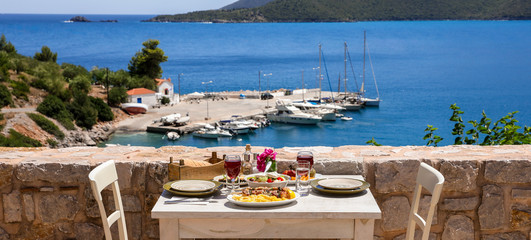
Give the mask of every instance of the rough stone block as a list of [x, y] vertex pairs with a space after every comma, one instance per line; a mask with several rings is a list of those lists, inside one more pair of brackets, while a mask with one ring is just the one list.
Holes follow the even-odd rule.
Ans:
[[20, 192], [16, 191], [9, 194], [3, 194], [3, 205], [4, 221], [8, 223], [12, 223], [21, 222], [22, 220], [21, 197]]
[[125, 212], [140, 212], [142, 209], [141, 203], [140, 199], [136, 196], [130, 195], [122, 195], [122, 200], [123, 208]]
[[[422, 232], [418, 229], [416, 229], [415, 232], [414, 236], [414, 240], [421, 240], [422, 236]], [[428, 238], [428, 240], [437, 240], [437, 234], [432, 232], [430, 232]], [[402, 234], [392, 239], [394, 240], [405, 240], [406, 234], [405, 232], [404, 234]]]
[[132, 178], [134, 167], [134, 162], [116, 162], [116, 168], [118, 176], [118, 180], [119, 186], [121, 191], [127, 191], [133, 188], [132, 179]]
[[[428, 214], [429, 209], [432, 196], [430, 195], [423, 195], [425, 196], [421, 196], [419, 204], [418, 214], [423, 218], [426, 219]], [[438, 215], [437, 210], [438, 207], [436, 205], [435, 208], [432, 221], [432, 225], [438, 224], [436, 223], [438, 222], [437, 215]]]
[[147, 164], [144, 162], [135, 162], [133, 166], [133, 174], [131, 179], [132, 189], [133, 187], [135, 191], [143, 191], [145, 190], [146, 180], [146, 172]]
[[497, 186], [493, 185], [488, 185], [483, 187], [483, 191], [482, 202], [478, 210], [478, 214], [481, 230], [494, 229], [500, 229], [505, 226], [507, 221], [507, 217], [504, 208], [503, 192], [501, 188]]
[[479, 202], [479, 197], [475, 196], [477, 197], [463, 198], [454, 198], [450, 199], [448, 198], [443, 200], [441, 207], [442, 210], [453, 211], [470, 211], [475, 210], [475, 209]]
[[64, 195], [50, 194], [42, 197], [39, 203], [39, 212], [43, 222], [52, 223], [57, 222], [61, 220], [73, 220], [75, 215], [79, 210], [78, 202], [76, 197], [72, 195]]
[[375, 163], [375, 187], [377, 191], [381, 193], [404, 192], [411, 192], [414, 190], [416, 183], [416, 178], [420, 162], [413, 160], [398, 160], [396, 161], [390, 161]]
[[529, 206], [520, 205], [516, 205], [512, 207], [511, 216], [511, 225], [513, 229], [517, 229], [528, 226], [531, 226], [531, 207]]
[[[10, 186], [12, 182], [13, 172], [14, 172], [13, 169], [14, 169], [13, 165], [6, 163], [0, 162], [0, 190], [1, 190], [5, 187], [6, 187]], [[11, 189], [8, 189], [8, 191], [11, 191]]]
[[75, 226], [75, 231], [76, 239], [79, 240], [86, 240], [103, 239], [104, 237], [104, 232], [103, 228], [94, 224], [90, 223], [76, 223]]
[[343, 159], [337, 159], [331, 160], [325, 159], [314, 163], [314, 167], [317, 173], [332, 175], [343, 175], [350, 174], [359, 175], [363, 175], [363, 160]]
[[456, 240], [460, 239], [465, 240], [470, 239], [474, 239], [474, 225], [472, 220], [468, 217], [461, 215], [454, 215], [449, 217], [445, 225], [444, 230], [442, 236], [442, 240]]
[[9, 240], [10, 238], [9, 234], [2, 228], [0, 226], [0, 240]]
[[442, 161], [440, 169], [441, 174], [445, 177], [445, 181], [443, 187], [445, 192], [446, 191], [467, 192], [472, 191], [477, 189], [476, 180], [478, 175], [479, 169], [476, 162], [472, 161]]
[[486, 163], [485, 168], [485, 179], [492, 182], [497, 183], [501, 183], [505, 184], [510, 183], [531, 183], [531, 174], [529, 174], [531, 171], [531, 161], [527, 160], [508, 160], [504, 161], [490, 161]]
[[126, 213], [126, 222], [129, 239], [135, 240], [138, 239], [142, 239], [142, 232], [143, 228], [142, 223], [142, 214], [138, 213]]
[[393, 196], [386, 200], [382, 204], [382, 212], [383, 216], [382, 223], [382, 229], [385, 231], [391, 231], [402, 230], [407, 228], [407, 223], [410, 209], [410, 205], [408, 199], [403, 196]]
[[481, 239], [484, 240], [527, 240], [526, 235], [520, 232], [511, 232], [509, 233], [500, 233], [488, 235], [482, 235]]
[[16, 178], [24, 182], [42, 181], [56, 183], [77, 184], [84, 183], [88, 183], [88, 175], [90, 171], [90, 165], [86, 162], [82, 161], [78, 161], [74, 163], [47, 163], [40, 161], [42, 162], [23, 162], [19, 164], [16, 170]]
[[87, 186], [86, 186], [84, 190], [85, 202], [85, 212], [87, 216], [87, 217], [94, 218], [100, 218], [99, 206], [98, 205], [93, 194], [91, 187]]
[[35, 206], [32, 194], [23, 194], [22, 197], [24, 205], [24, 211], [26, 219], [31, 222], [32, 221], [35, 219]]
[[169, 181], [168, 178], [168, 163], [162, 162], [151, 162], [147, 165], [146, 188], [146, 192], [149, 193], [156, 193], [158, 194], [162, 192], [162, 185], [167, 182]]
[[512, 198], [516, 199], [525, 198], [531, 198], [531, 190], [527, 189], [512, 189]]

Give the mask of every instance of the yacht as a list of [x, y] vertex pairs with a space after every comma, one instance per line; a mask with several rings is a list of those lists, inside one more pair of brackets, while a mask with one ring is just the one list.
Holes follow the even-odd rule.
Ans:
[[335, 121], [336, 119], [336, 111], [329, 108], [325, 108], [320, 105], [314, 104], [307, 102], [292, 102], [293, 106], [299, 108], [302, 112], [316, 115], [321, 117], [321, 121]]
[[232, 134], [228, 131], [217, 128], [209, 124], [205, 124], [204, 127], [198, 130], [194, 131], [192, 135], [195, 137], [207, 138], [214, 139], [224, 137], [232, 137]]
[[237, 135], [244, 134], [248, 134], [250, 131], [251, 130], [249, 126], [239, 122], [233, 121], [234, 122], [230, 122], [226, 123], [220, 127], [221, 129], [226, 130]]
[[321, 117], [317, 116], [317, 115], [305, 113], [296, 107], [291, 103], [281, 100], [277, 100], [276, 105], [277, 113], [269, 113], [265, 116], [271, 121], [284, 123], [303, 124], [316, 124], [321, 121]]

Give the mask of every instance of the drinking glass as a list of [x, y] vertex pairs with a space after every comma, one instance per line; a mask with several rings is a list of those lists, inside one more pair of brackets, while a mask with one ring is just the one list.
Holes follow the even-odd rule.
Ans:
[[309, 161], [310, 163], [310, 169], [313, 168], [314, 161], [313, 154], [311, 151], [299, 151], [297, 154], [297, 162], [302, 161]]
[[[304, 160], [299, 160], [301, 161], [297, 161], [296, 170], [297, 179], [296, 180], [296, 190], [301, 196], [305, 196], [309, 195], [309, 185], [310, 181], [309, 177], [311, 164], [310, 161]], [[303, 176], [306, 180], [302, 180]]]
[[238, 178], [240, 172], [241, 166], [241, 160], [239, 155], [225, 155], [224, 166], [228, 179], [227, 180], [231, 182], [231, 187], [234, 191], [235, 187], [234, 183], [236, 178]]

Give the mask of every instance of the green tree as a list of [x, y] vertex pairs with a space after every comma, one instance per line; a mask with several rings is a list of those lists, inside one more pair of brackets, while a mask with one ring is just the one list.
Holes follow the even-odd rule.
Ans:
[[128, 89], [139, 88], [144, 88], [154, 90], [156, 89], [156, 85], [155, 81], [151, 78], [147, 76], [135, 76], [130, 79], [130, 80], [127, 87]]
[[66, 63], [62, 63], [61, 67], [63, 70], [62, 74], [64, 78], [68, 81], [72, 80], [77, 76], [89, 76], [89, 72], [83, 66]]
[[16, 50], [13, 44], [12, 43], [7, 41], [5, 36], [3, 33], [2, 36], [0, 38], [0, 51], [5, 51], [7, 53], [16, 53]]
[[90, 92], [91, 88], [91, 82], [88, 76], [84, 75], [79, 75], [74, 78], [69, 85], [69, 87], [73, 93], [75, 91], [80, 91], [80, 92], [85, 94], [86, 95]]
[[36, 54], [35, 52], [34, 59], [35, 59], [39, 61], [48, 62], [53, 62], [55, 63], [57, 59], [57, 53], [53, 53], [48, 46], [43, 46], [41, 49], [41, 53], [37, 52]]
[[11, 94], [6, 86], [2, 84], [0, 84], [0, 106], [2, 107], [7, 106], [13, 104], [13, 102]]
[[110, 121], [114, 119], [114, 114], [113, 114], [111, 109], [102, 99], [93, 97], [89, 97], [90, 100], [93, 105], [97, 111], [98, 113], [98, 119], [101, 121]]
[[160, 64], [167, 61], [168, 57], [164, 55], [164, 51], [156, 46], [158, 46], [160, 41], [150, 39], [142, 43], [144, 47], [141, 51], [137, 52], [132, 58], [128, 66], [131, 75], [136, 76], [147, 76], [152, 79], [161, 77], [162, 71]]
[[83, 128], [87, 129], [91, 129], [93, 125], [97, 123], [98, 112], [90, 100], [89, 96], [84, 93], [82, 89], [73, 88], [72, 92], [74, 99], [72, 103], [66, 107], [71, 112], [74, 117], [76, 125]]
[[126, 92], [127, 90], [123, 87], [113, 87], [115, 88], [111, 88], [109, 92], [109, 105], [114, 106], [119, 106], [120, 103], [126, 102], [128, 96]]
[[10, 63], [9, 59], [9, 55], [4, 51], [0, 51], [0, 81], [7, 81], [9, 78], [9, 71], [8, 73], [9, 67], [9, 63]]

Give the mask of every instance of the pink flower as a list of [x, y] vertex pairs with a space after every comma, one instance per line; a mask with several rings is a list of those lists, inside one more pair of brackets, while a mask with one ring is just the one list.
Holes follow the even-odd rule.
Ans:
[[264, 172], [265, 171], [266, 163], [270, 161], [275, 161], [277, 153], [272, 149], [265, 149], [264, 152], [257, 156], [257, 169], [262, 172]]

